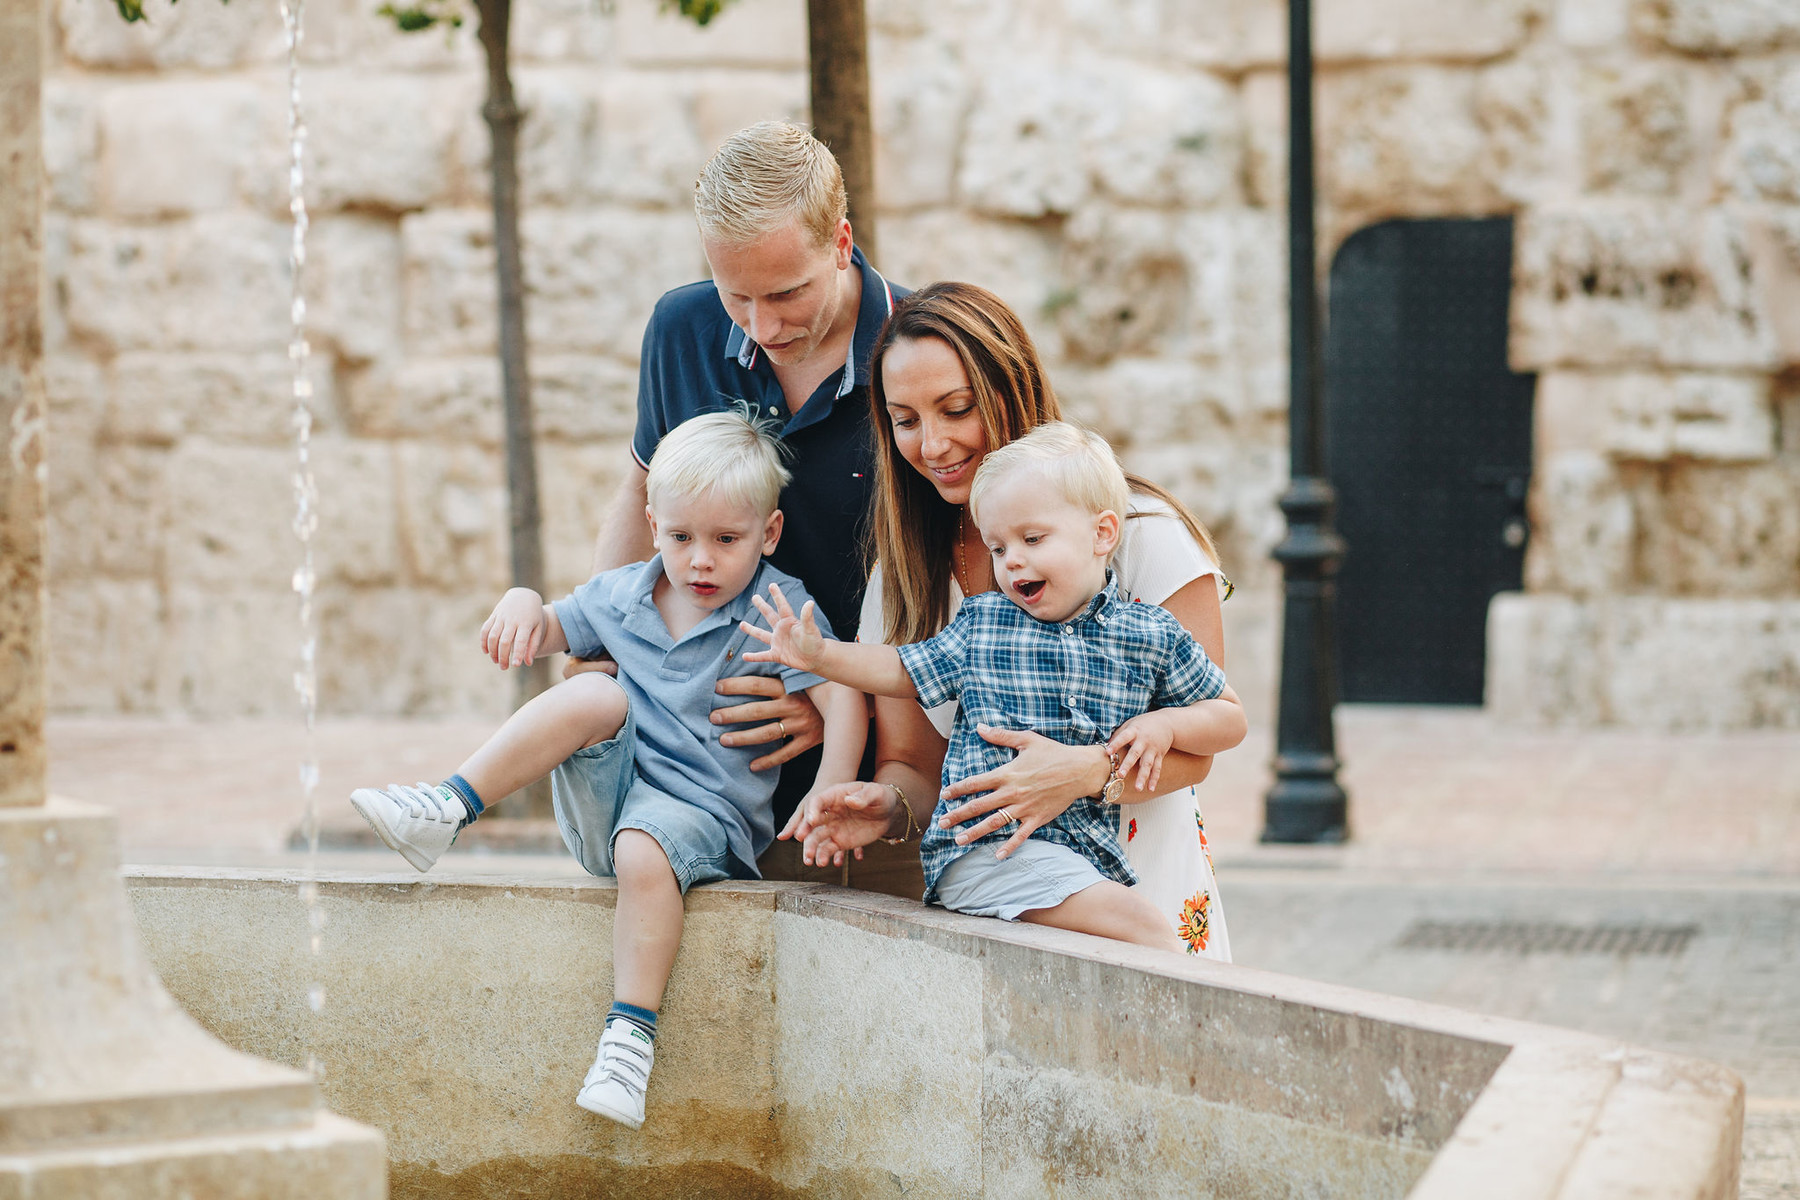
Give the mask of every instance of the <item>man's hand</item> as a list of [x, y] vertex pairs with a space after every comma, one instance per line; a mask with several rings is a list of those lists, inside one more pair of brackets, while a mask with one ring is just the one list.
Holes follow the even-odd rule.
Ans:
[[618, 669], [616, 661], [608, 657], [589, 659], [570, 657], [566, 659], [561, 673], [565, 680], [580, 674], [597, 671], [616, 676]]
[[1136, 786], [1140, 791], [1153, 792], [1160, 779], [1162, 762], [1172, 744], [1176, 730], [1167, 710], [1152, 710], [1130, 719], [1118, 728], [1108, 743], [1108, 750], [1114, 754], [1124, 754], [1117, 771], [1121, 778], [1128, 778], [1135, 765], [1138, 772]]
[[532, 589], [512, 588], [505, 593], [480, 630], [481, 649], [502, 669], [531, 664], [542, 645], [548, 628], [542, 597]]
[[770, 648], [744, 654], [745, 661], [778, 662], [792, 669], [815, 673], [823, 660], [825, 640], [814, 618], [815, 603], [809, 599], [797, 617], [777, 584], [769, 584], [774, 606], [759, 595], [751, 595], [752, 603], [769, 623], [770, 629], [765, 630], [748, 622], [739, 622], [743, 631]]
[[712, 710], [711, 721], [718, 725], [743, 725], [762, 721], [756, 728], [736, 730], [722, 734], [719, 743], [726, 746], [745, 746], [776, 742], [784, 744], [750, 763], [752, 771], [761, 771], [784, 763], [823, 741], [824, 722], [815, 705], [804, 692], [787, 693], [783, 681], [775, 676], [743, 675], [720, 679], [714, 690], [721, 695], [758, 696], [764, 699]]

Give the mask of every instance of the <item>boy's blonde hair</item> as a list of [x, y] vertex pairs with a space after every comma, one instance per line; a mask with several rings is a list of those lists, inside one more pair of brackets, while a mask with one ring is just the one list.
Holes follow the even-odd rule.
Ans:
[[656, 507], [661, 496], [712, 496], [732, 505], [749, 505], [766, 518], [777, 509], [781, 491], [792, 476], [783, 463], [788, 451], [769, 429], [736, 412], [718, 412], [694, 417], [678, 425], [661, 440], [648, 466], [647, 493], [650, 506]]
[[846, 190], [839, 165], [829, 149], [806, 130], [789, 122], [767, 121], [750, 126], [725, 141], [705, 164], [694, 186], [695, 212], [702, 238], [742, 247], [796, 219], [819, 247], [830, 245], [847, 213]]
[[968, 508], [979, 524], [978, 510], [983, 498], [1005, 477], [1024, 469], [1033, 469], [1069, 504], [1095, 514], [1111, 510], [1123, 524], [1129, 510], [1130, 494], [1126, 477], [1109, 444], [1100, 435], [1066, 422], [1056, 421], [1039, 425], [1011, 443], [986, 453], [972, 480]]

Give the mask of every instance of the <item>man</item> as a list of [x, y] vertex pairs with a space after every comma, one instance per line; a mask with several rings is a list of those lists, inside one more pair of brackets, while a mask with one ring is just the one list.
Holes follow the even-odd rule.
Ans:
[[[841, 173], [829, 150], [806, 131], [785, 122], [764, 122], [732, 136], [708, 161], [695, 185], [695, 214], [713, 279], [670, 291], [657, 303], [643, 342], [632, 467], [608, 510], [596, 546], [594, 572], [646, 559], [653, 553], [646, 521], [646, 465], [664, 434], [691, 416], [742, 404], [752, 417], [779, 422], [781, 439], [792, 454], [793, 479], [780, 498], [787, 525], [771, 563], [806, 583], [835, 632], [847, 637], [856, 627], [864, 580], [861, 533], [869, 497], [872, 467], [868, 434], [868, 351], [897, 294], [854, 245]], [[804, 693], [785, 697], [777, 679], [743, 676], [720, 681], [719, 693], [764, 697], [726, 710], [737, 727], [720, 735], [727, 746], [771, 745], [752, 769], [787, 765], [774, 799], [777, 822], [784, 822], [815, 776], [823, 721]], [[849, 870], [803, 867], [797, 842], [778, 842], [758, 863], [766, 877], [823, 879], [918, 898], [924, 888], [915, 845], [872, 854]], [[565, 675], [595, 666], [572, 662]]]

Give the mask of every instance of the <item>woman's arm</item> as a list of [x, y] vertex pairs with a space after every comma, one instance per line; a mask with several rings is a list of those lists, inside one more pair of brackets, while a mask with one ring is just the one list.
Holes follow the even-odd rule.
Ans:
[[[987, 793], [946, 813], [942, 823], [945, 829], [983, 817], [958, 834], [958, 842], [968, 842], [1009, 825], [1002, 808], [1021, 826], [1002, 850], [1008, 853], [1078, 799], [1099, 793], [1111, 773], [1111, 761], [1104, 746], [1070, 747], [1034, 733], [979, 728], [988, 741], [1015, 749], [1016, 757], [1002, 767], [957, 781], [942, 794], [948, 800], [979, 792]], [[1215, 575], [1209, 573], [1190, 581], [1163, 602], [1163, 606], [1193, 635], [1216, 663], [1224, 667], [1223, 625]], [[1147, 791], [1128, 779], [1118, 800], [1122, 804], [1139, 803], [1205, 781], [1214, 758], [1172, 751], [1164, 758], [1155, 791]]]

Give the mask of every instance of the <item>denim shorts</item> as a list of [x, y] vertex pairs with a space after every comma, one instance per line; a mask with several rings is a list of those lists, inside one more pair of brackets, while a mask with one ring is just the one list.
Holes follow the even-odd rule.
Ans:
[[1053, 907], [1077, 893], [1106, 879], [1097, 868], [1077, 852], [1060, 844], [1034, 838], [1028, 840], [1005, 859], [994, 858], [1000, 843], [978, 844], [949, 864], [938, 878], [936, 889], [938, 902], [951, 911], [1016, 920], [1023, 911]]
[[698, 806], [658, 790], [637, 777], [634, 764], [635, 722], [629, 710], [623, 727], [615, 738], [574, 752], [551, 772], [554, 811], [564, 842], [581, 866], [593, 876], [614, 878], [613, 845], [620, 829], [638, 829], [653, 837], [665, 852], [683, 893], [696, 885], [745, 875], [729, 851], [725, 829], [716, 817]]

